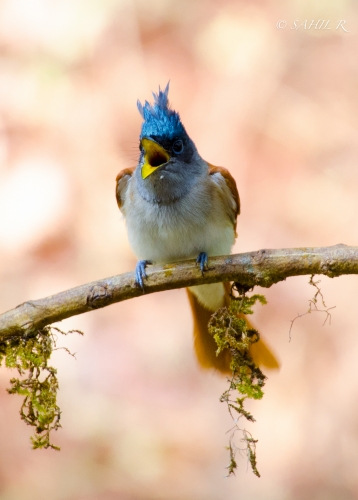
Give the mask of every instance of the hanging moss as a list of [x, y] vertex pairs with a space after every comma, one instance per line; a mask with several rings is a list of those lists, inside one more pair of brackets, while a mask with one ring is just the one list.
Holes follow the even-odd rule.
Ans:
[[[246, 297], [246, 292], [238, 285], [234, 284], [233, 288], [239, 295], [232, 293], [230, 306], [219, 309], [212, 317], [209, 324], [209, 331], [213, 336], [218, 347], [217, 355], [225, 349], [230, 350], [232, 360], [230, 367], [232, 371], [232, 375], [229, 381], [229, 387], [222, 395], [219, 401], [227, 403], [229, 412], [235, 423], [229, 442], [228, 448], [230, 456], [230, 462], [228, 467], [228, 475], [234, 474], [237, 467], [235, 456], [238, 449], [233, 442], [234, 436], [237, 431], [241, 431], [243, 435], [242, 440], [245, 444], [245, 448], [252, 470], [256, 476], [260, 477], [256, 463], [256, 446], [257, 440], [253, 439], [250, 433], [238, 426], [238, 417], [244, 417], [247, 421], [255, 422], [254, 418], [244, 407], [245, 399], [260, 399], [264, 396], [263, 388], [266, 377], [254, 362], [250, 354], [250, 346], [260, 339], [259, 332], [250, 325], [244, 315], [253, 314], [253, 306], [258, 302], [265, 305], [267, 301], [263, 295], [254, 294], [250, 297]], [[235, 396], [235, 390], [239, 397]]]
[[[7, 390], [11, 394], [18, 394], [24, 397], [20, 411], [21, 419], [31, 426], [35, 427], [35, 434], [31, 438], [33, 449], [42, 448], [51, 448], [57, 450], [61, 449], [50, 441], [51, 433], [61, 427], [60, 422], [61, 411], [57, 403], [57, 394], [59, 387], [56, 369], [48, 364], [53, 350], [56, 349], [56, 338], [54, 331], [67, 334], [55, 327], [46, 327], [27, 337], [15, 337], [0, 342], [0, 364], [5, 361], [5, 366], [12, 369], [16, 369], [21, 377], [10, 379], [11, 387]], [[79, 330], [73, 330], [81, 334]]]

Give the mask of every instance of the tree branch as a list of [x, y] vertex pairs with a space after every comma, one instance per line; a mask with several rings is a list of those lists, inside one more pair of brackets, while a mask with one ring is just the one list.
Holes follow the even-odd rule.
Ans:
[[[358, 248], [341, 244], [330, 247], [268, 250], [218, 257], [209, 258], [209, 268], [202, 277], [193, 260], [159, 266], [150, 266], [147, 270], [148, 277], [145, 283], [145, 294], [196, 285], [227, 281], [235, 281], [247, 287], [259, 286], [268, 287], [291, 276], [321, 274], [332, 277], [349, 274], [358, 274]], [[118, 302], [142, 295], [143, 291], [134, 284], [134, 272], [130, 272], [90, 283], [38, 300], [26, 302], [11, 310], [0, 315], [0, 340], [12, 336], [27, 336], [46, 326], [72, 316], [80, 314]]]

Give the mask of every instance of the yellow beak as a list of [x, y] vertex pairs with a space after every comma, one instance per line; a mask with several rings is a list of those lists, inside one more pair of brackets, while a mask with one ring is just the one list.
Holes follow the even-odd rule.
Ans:
[[168, 162], [170, 156], [164, 148], [157, 143], [144, 137], [141, 141], [141, 145], [143, 148], [145, 153], [144, 158], [144, 162], [142, 167], [141, 174], [143, 179], [147, 178], [150, 175], [158, 168], [162, 165]]

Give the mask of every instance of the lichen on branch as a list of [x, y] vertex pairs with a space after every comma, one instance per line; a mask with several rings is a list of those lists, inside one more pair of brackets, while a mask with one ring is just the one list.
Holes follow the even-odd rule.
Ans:
[[[329, 247], [262, 250], [240, 254], [209, 258], [209, 269], [203, 275], [195, 264], [195, 260], [148, 267], [145, 283], [145, 294], [203, 284], [236, 281], [249, 288], [257, 285], [267, 287], [292, 276], [322, 274], [331, 277], [349, 274], [358, 274], [358, 247], [343, 245], [342, 244]], [[134, 273], [131, 272], [79, 286], [36, 301], [28, 301], [13, 309], [0, 315], [0, 340], [13, 336], [26, 336], [58, 321], [118, 302], [140, 296], [144, 293], [140, 287], [136, 286]]]
[[[66, 334], [56, 327], [45, 327], [27, 337], [12, 337], [0, 342], [0, 365], [4, 362], [6, 367], [17, 370], [20, 377], [15, 377], [10, 380], [11, 387], [7, 390], [11, 394], [18, 394], [24, 398], [20, 411], [21, 419], [31, 426], [35, 428], [35, 432], [31, 439], [33, 449], [42, 448], [51, 448], [55, 450], [61, 449], [52, 443], [51, 436], [52, 431], [57, 431], [61, 426], [60, 421], [61, 411], [57, 403], [57, 395], [59, 386], [56, 369], [49, 365], [51, 355], [56, 346], [56, 336], [55, 331]], [[78, 333], [83, 333], [74, 329]]]
[[[339, 244], [331, 247], [262, 250], [240, 254], [209, 258], [209, 266], [203, 276], [195, 264], [195, 260], [148, 267], [144, 290], [145, 294], [204, 284], [235, 281], [241, 284], [238, 297], [234, 297], [229, 308], [218, 312], [214, 315], [211, 325], [212, 332], [218, 345], [218, 351], [227, 348], [231, 350], [233, 375], [228, 389], [220, 399], [226, 402], [231, 415], [235, 412], [238, 416], [254, 422], [253, 416], [244, 408], [244, 402], [247, 398], [262, 399], [265, 376], [253, 362], [249, 353], [250, 346], [259, 339], [259, 334], [239, 314], [251, 314], [254, 303], [258, 301], [264, 304], [264, 297], [257, 295], [246, 297], [245, 291], [257, 285], [267, 288], [291, 276], [314, 275], [325, 275], [332, 278], [342, 275], [358, 274], [358, 247]], [[130, 272], [82, 285], [36, 301], [28, 301], [0, 315], [0, 363], [5, 359], [6, 366], [17, 369], [21, 378], [12, 378], [9, 392], [22, 395], [24, 399], [20, 414], [24, 421], [35, 428], [33, 447], [58, 448], [50, 441], [50, 433], [60, 427], [60, 410], [57, 404], [58, 383], [56, 370], [47, 363], [55, 346], [52, 324], [69, 317], [142, 295], [143, 290], [136, 286], [134, 273]], [[255, 446], [256, 442], [248, 432], [243, 429], [243, 442], [253, 471], [257, 475]], [[236, 448], [230, 437], [230, 457], [229, 474], [233, 473], [236, 467], [235, 456]], [[308, 312], [316, 311], [318, 295], [316, 293]], [[241, 396], [232, 399], [233, 391], [238, 391]], [[235, 423], [233, 434], [239, 429]], [[329, 316], [329, 308], [323, 311]]]
[[[214, 338], [218, 347], [217, 355], [225, 349], [230, 350], [232, 360], [230, 367], [233, 373], [229, 381], [229, 387], [221, 396], [220, 401], [226, 403], [234, 423], [229, 440], [228, 448], [230, 456], [230, 462], [228, 466], [228, 476], [234, 474], [237, 468], [236, 455], [237, 450], [246, 452], [252, 470], [255, 475], [260, 477], [256, 462], [256, 441], [246, 429], [241, 429], [238, 424], [241, 417], [251, 422], [255, 422], [254, 416], [245, 409], [244, 405], [245, 399], [262, 399], [266, 377], [254, 362], [250, 354], [250, 347], [260, 339], [259, 332], [250, 325], [245, 316], [253, 313], [253, 306], [258, 302], [262, 304], [267, 304], [265, 296], [256, 294], [248, 297], [244, 289], [234, 283], [233, 288], [240, 291], [238, 296], [232, 294], [229, 307], [223, 307], [214, 313], [209, 324], [209, 331]], [[243, 436], [241, 440], [246, 444], [244, 450], [237, 447], [234, 442], [234, 438], [237, 431], [241, 431]]]

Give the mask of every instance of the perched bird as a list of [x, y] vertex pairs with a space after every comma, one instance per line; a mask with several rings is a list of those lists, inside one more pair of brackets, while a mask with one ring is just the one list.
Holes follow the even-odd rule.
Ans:
[[[154, 104], [136, 102], [143, 121], [140, 137], [140, 153], [138, 166], [121, 170], [116, 179], [116, 195], [119, 208], [125, 216], [130, 244], [139, 260], [136, 267], [136, 283], [143, 288], [146, 276], [145, 271], [146, 265], [154, 262], [161, 264], [195, 258], [203, 273], [209, 257], [229, 254], [236, 238], [236, 224], [240, 209], [240, 202], [235, 180], [226, 169], [213, 166], [201, 158], [194, 143], [188, 135], [177, 112], [170, 108], [168, 100], [169, 82], [165, 89], [153, 94]], [[187, 289], [194, 320], [194, 345], [199, 364], [205, 368], [213, 368], [225, 373], [229, 373], [230, 353], [225, 351], [216, 357], [216, 343], [208, 331], [208, 322], [213, 312], [228, 303], [230, 286], [220, 283], [191, 287]], [[253, 344], [250, 352], [257, 364], [270, 368], [278, 368], [278, 361], [261, 339], [257, 344]]]

